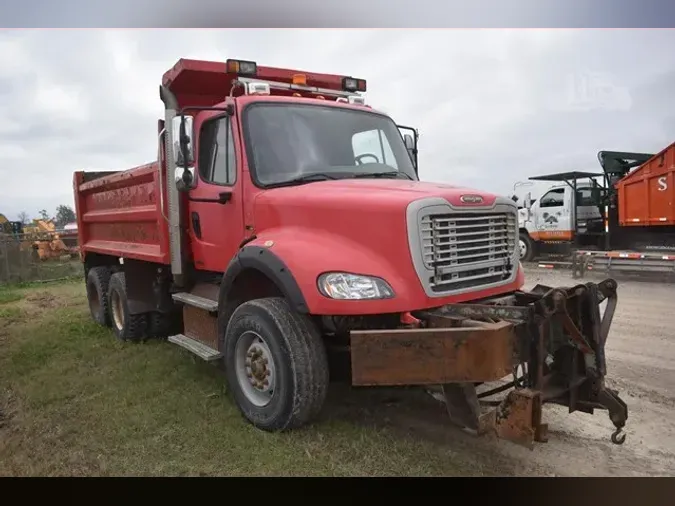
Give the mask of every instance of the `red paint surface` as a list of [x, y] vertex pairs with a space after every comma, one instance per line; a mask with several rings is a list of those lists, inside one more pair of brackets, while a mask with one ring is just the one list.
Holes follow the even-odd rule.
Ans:
[[[74, 172], [74, 187], [79, 241], [81, 254], [85, 256], [90, 252], [166, 264], [170, 262], [168, 235], [168, 226], [160, 211], [159, 186], [159, 169], [157, 161], [145, 165], [83, 183], [84, 172]], [[163, 187], [166, 188], [166, 177], [163, 176]], [[165, 198], [165, 215], [168, 205]]]
[[[257, 238], [251, 245], [264, 246], [267, 241], [274, 241], [270, 250], [283, 259], [301, 287], [311, 311], [317, 314], [360, 314], [410, 311], [444, 304], [486, 297], [514, 290], [523, 285], [522, 275], [511, 285], [491, 290], [480, 291], [452, 297], [430, 298], [425, 293], [412, 264], [406, 224], [406, 209], [409, 203], [420, 198], [440, 196], [453, 203], [459, 202], [459, 197], [467, 192], [465, 188], [429, 183], [398, 180], [360, 180], [323, 181], [296, 187], [278, 188], [259, 193], [251, 205]], [[394, 299], [378, 301], [336, 301], [322, 296], [316, 288], [316, 279], [322, 272], [337, 271], [381, 277], [391, 285], [397, 295]], [[488, 203], [496, 196], [480, 193]]]

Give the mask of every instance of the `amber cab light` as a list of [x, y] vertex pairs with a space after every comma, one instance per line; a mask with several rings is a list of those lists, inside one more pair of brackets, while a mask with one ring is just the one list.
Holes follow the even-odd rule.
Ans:
[[227, 72], [244, 76], [252, 76], [256, 75], [257, 71], [257, 67], [256, 63], [252, 61], [238, 60], [228, 59], [226, 62], [226, 66]]

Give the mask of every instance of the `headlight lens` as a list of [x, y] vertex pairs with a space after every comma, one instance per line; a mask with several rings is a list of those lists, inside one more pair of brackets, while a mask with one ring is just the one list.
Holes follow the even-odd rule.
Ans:
[[379, 278], [347, 273], [334, 272], [321, 275], [318, 280], [318, 288], [321, 293], [329, 298], [341, 300], [359, 300], [386, 299], [394, 297], [394, 292], [387, 282]]

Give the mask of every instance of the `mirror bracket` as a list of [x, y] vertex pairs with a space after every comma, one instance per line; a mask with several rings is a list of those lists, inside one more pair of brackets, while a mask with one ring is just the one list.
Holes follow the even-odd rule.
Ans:
[[176, 166], [175, 180], [178, 190], [182, 192], [190, 190], [195, 187], [194, 166], [194, 142], [193, 117], [182, 112], [173, 118], [171, 128], [173, 153]]

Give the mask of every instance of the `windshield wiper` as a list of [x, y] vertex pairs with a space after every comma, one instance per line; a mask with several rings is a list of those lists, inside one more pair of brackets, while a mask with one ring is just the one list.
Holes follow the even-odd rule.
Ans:
[[396, 179], [400, 175], [406, 176], [404, 177], [409, 180], [413, 180], [414, 179], [404, 172], [394, 171], [386, 171], [384, 172], [362, 173], [354, 174], [354, 178], [363, 178], [372, 177], [376, 178], [381, 177], [387, 177], [394, 176]]
[[281, 181], [273, 186], [283, 186], [304, 183], [316, 182], [330, 180], [336, 180], [340, 178], [337, 176], [325, 173], [310, 173], [285, 181]]

